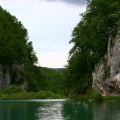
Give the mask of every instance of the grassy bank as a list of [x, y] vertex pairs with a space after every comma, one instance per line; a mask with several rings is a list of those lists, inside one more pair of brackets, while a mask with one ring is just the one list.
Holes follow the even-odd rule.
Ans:
[[1, 92], [0, 95], [0, 100], [20, 100], [35, 99], [56, 99], [63, 98], [63, 96], [59, 94], [55, 94], [49, 91], [40, 91], [36, 93], [32, 92], [25, 92], [11, 93], [10, 94], [4, 93]]
[[26, 92], [19, 87], [13, 86], [7, 86], [1, 91], [0, 92], [0, 100], [19, 100], [34, 99], [51, 99], [49, 98], [54, 99], [64, 98], [64, 96], [60, 94], [56, 94], [50, 91], [39, 91], [35, 93], [36, 92]]
[[120, 96], [102, 96], [98, 93], [94, 92], [90, 92], [84, 95], [75, 95], [75, 94], [70, 96], [69, 99], [74, 101], [87, 102], [120, 102]]
[[103, 96], [103, 101], [106, 102], [120, 102], [120, 96], [105, 96], [104, 98]]

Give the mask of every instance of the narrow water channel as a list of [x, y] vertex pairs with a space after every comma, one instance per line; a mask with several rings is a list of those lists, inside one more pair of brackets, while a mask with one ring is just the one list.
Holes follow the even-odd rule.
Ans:
[[120, 103], [77, 103], [69, 102], [64, 99], [49, 99], [45, 100], [21, 100], [7, 101], [0, 101], [0, 120], [120, 120]]

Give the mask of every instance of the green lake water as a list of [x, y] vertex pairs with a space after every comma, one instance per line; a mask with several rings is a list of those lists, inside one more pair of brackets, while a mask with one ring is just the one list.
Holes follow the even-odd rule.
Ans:
[[47, 100], [26, 100], [20, 101], [22, 100], [10, 101], [0, 101], [0, 120], [120, 120], [120, 103], [77, 103], [69, 102], [63, 99], [56, 99], [58, 100], [53, 99], [49, 99]]

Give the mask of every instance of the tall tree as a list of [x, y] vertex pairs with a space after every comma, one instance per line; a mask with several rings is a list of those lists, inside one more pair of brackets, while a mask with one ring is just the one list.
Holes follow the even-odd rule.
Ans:
[[28, 90], [31, 91], [37, 91], [42, 89], [40, 84], [42, 83], [42, 77], [41, 70], [39, 67], [35, 66], [35, 63], [37, 63], [37, 57], [34, 51], [33, 47], [32, 42], [28, 40], [28, 34], [27, 30], [19, 20], [14, 16], [13, 16], [8, 12], [1, 7], [0, 8], [0, 64], [4, 65], [3, 66], [4, 73], [8, 71], [11, 75], [11, 84], [20, 85], [24, 83], [24, 82], [28, 83]]
[[107, 46], [108, 40], [110, 36], [115, 37], [118, 30], [120, 18], [120, 5], [119, 7], [120, 2], [119, 0], [113, 1], [115, 0], [108, 0], [110, 1], [104, 0], [91, 0], [90, 2], [89, 0], [86, 10], [86, 12], [82, 14], [82, 18], [81, 20], [74, 29], [72, 33], [72, 39], [70, 42], [70, 43], [74, 43], [74, 45], [72, 49], [70, 50], [69, 55], [67, 70], [66, 78], [70, 78], [65, 82], [71, 85], [71, 87], [69, 87], [68, 91], [70, 91], [70, 89], [80, 93], [81, 92], [85, 93], [87, 89], [92, 87], [92, 72], [94, 69], [94, 67], [104, 55], [107, 51]]

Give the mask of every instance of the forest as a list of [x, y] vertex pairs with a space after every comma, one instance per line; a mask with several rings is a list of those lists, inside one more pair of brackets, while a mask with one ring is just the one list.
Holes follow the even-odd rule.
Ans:
[[[120, 23], [120, 5], [119, 7], [120, 2], [119, 0], [113, 1], [115, 0], [104, 1], [106, 0], [92, 0], [88, 2], [87, 7], [85, 13], [81, 14], [82, 18], [78, 24], [75, 27], [72, 32], [72, 38], [69, 43], [73, 43], [74, 45], [69, 52], [68, 63], [64, 69], [59, 69], [59, 70], [48, 68], [44, 68], [36, 65], [38, 60], [33, 48], [32, 41], [29, 41], [27, 29], [23, 25], [16, 17], [12, 15], [7, 11], [0, 7], [0, 63], [3, 67], [3, 73], [9, 72], [11, 77], [11, 82], [9, 86], [2, 91], [9, 91], [12, 85], [19, 87], [24, 83], [28, 84], [24, 91], [31, 92], [49, 91], [56, 94], [60, 94], [67, 97], [73, 94], [85, 94], [92, 89], [92, 73], [96, 64], [102, 59], [104, 55], [107, 51], [107, 46], [108, 40], [110, 36], [115, 37], [119, 29]], [[17, 67], [13, 69], [16, 64]], [[19, 69], [21, 65], [23, 67]]]
[[65, 71], [65, 84], [67, 93], [72, 94], [85, 94], [90, 91], [92, 90], [92, 72], [94, 71], [95, 65], [99, 63], [99, 61], [103, 59], [104, 55], [107, 53], [107, 49], [108, 41], [110, 36], [114, 39], [116, 36], [119, 30], [120, 22], [120, 5], [119, 7], [120, 1], [118, 0], [108, 0], [110, 1], [104, 0], [90, 0], [89, 2], [88, 0], [86, 11], [82, 14], [81, 15], [82, 19], [80, 21], [73, 30], [72, 33], [72, 39], [69, 41], [74, 45], [72, 48], [69, 52], [68, 64]]
[[0, 79], [4, 81], [5, 80], [4, 77], [7, 75], [9, 75], [11, 79], [10, 80], [10, 84], [6, 85], [0, 82], [1, 89], [3, 86], [3, 90], [1, 90], [5, 92], [15, 91], [21, 87], [22, 85], [26, 86], [24, 87], [24, 91], [29, 92], [48, 91], [50, 91], [57, 94], [58, 93], [62, 94], [62, 88], [61, 90], [62, 85], [61, 80], [62, 72], [60, 72], [64, 69], [54, 70], [56, 69], [44, 68], [36, 65], [38, 61], [37, 57], [34, 51], [33, 44], [32, 46], [32, 41], [29, 41], [28, 34], [27, 30], [23, 25], [16, 17], [12, 15], [7, 11], [0, 7], [0, 74]]

